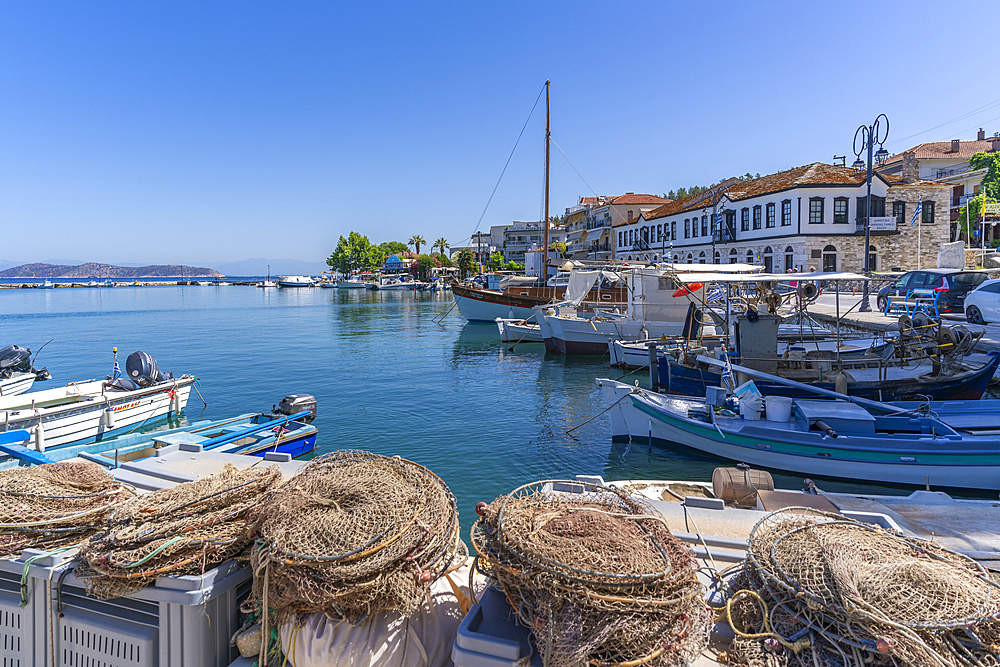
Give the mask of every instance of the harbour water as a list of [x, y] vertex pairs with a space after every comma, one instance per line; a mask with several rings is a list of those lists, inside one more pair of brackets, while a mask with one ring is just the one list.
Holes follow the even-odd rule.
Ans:
[[[122, 366], [127, 355], [139, 348], [153, 355], [164, 372], [196, 374], [207, 408], [194, 393], [186, 409], [186, 419], [212, 419], [269, 408], [287, 394], [308, 392], [318, 398], [318, 452], [350, 448], [406, 457], [431, 468], [445, 480], [458, 498], [464, 527], [471, 525], [474, 505], [529, 481], [595, 473], [609, 479], [708, 479], [719, 462], [655, 446], [613, 444], [594, 378], [622, 376], [622, 372], [608, 367], [607, 357], [571, 358], [545, 353], [541, 344], [501, 345], [494, 325], [467, 323], [453, 306], [451, 293], [380, 292], [327, 289], [260, 289], [252, 287], [171, 286], [150, 288], [3, 290], [0, 295], [0, 344], [16, 343], [37, 350], [47, 340], [54, 339], [38, 356], [37, 367], [47, 366], [54, 378], [37, 389], [111, 374], [113, 346], [118, 346]], [[831, 490], [899, 493], [903, 490], [826, 481], [820, 485]], [[775, 475], [777, 485], [799, 489], [800, 477]], [[640, 371], [628, 377], [646, 385], [648, 377]]]

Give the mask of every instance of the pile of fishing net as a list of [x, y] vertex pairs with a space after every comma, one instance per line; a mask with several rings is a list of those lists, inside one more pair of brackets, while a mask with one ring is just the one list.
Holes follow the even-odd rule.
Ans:
[[113, 510], [103, 531], [90, 538], [81, 548], [76, 575], [81, 578], [90, 594], [105, 599], [127, 595], [141, 589], [162, 575], [199, 574], [241, 554], [252, 542], [255, 517], [252, 513], [266, 501], [281, 479], [278, 467], [238, 469], [228, 463], [224, 469], [214, 475], [137, 497]]
[[18, 557], [24, 548], [35, 548], [49, 551], [77, 544], [100, 528], [109, 512], [116, 506], [133, 497], [132, 492], [118, 482], [102, 467], [94, 463], [74, 461], [48, 464], [0, 471], [0, 558]]
[[974, 561], [928, 542], [899, 536], [832, 514], [794, 508], [769, 514], [752, 529], [744, 570], [733, 582], [728, 607], [730, 622], [738, 636], [728, 656], [733, 664], [808, 666], [823, 665], [858, 666], [865, 665], [930, 666], [974, 665], [984, 667], [1000, 665], [1000, 587], [990, 579], [986, 570]]
[[[521, 487], [489, 504], [476, 507], [482, 517], [473, 525], [472, 538], [479, 570], [500, 586], [522, 623], [534, 633], [535, 647], [547, 667], [576, 667], [580, 665], [681, 665], [697, 656], [706, 645], [710, 614], [702, 599], [703, 589], [697, 578], [694, 554], [670, 532], [660, 517], [643, 501], [620, 490], [575, 482], [538, 482]], [[571, 492], [554, 492], [554, 486]]]
[[376, 612], [394, 610], [404, 615], [414, 612], [424, 600], [431, 585], [451, 568], [464, 562], [469, 554], [460, 538], [457, 502], [445, 483], [428, 469], [398, 457], [391, 458], [361, 451], [340, 451], [310, 461], [298, 474], [283, 485], [261, 512], [259, 539], [251, 553], [254, 572], [254, 596], [249, 606], [265, 610], [265, 626], [273, 616], [280, 622], [302, 619], [315, 612], [357, 625]]

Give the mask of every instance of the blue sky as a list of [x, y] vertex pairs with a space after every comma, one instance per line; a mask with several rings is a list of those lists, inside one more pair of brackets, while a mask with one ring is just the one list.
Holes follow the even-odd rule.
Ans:
[[[3, 3], [0, 29], [0, 218], [5, 240], [0, 259], [26, 262], [61, 256], [88, 261], [209, 265], [261, 256], [321, 261], [352, 228], [376, 241], [447, 237], [455, 246], [469, 238], [543, 82], [551, 78], [553, 138], [599, 193], [662, 192], [748, 172], [768, 173], [849, 152], [856, 127], [885, 112], [891, 121], [888, 149], [897, 152], [922, 141], [972, 138], [981, 124], [990, 136], [1000, 129], [1000, 86], [988, 33], [976, 40], [976, 25], [994, 15], [995, 3], [844, 2], [823, 3], [536, 2], [388, 3]], [[481, 226], [539, 218], [541, 207], [544, 106], [539, 104]], [[553, 147], [551, 211], [558, 213], [592, 190]], [[981, 107], [989, 107], [936, 130], [913, 136]]]

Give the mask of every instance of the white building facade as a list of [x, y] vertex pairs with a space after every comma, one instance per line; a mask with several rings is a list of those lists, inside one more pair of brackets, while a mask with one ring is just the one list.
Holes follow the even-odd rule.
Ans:
[[[720, 264], [744, 262], [762, 264], [768, 272], [864, 270], [865, 174], [843, 167], [816, 163], [732, 185], [722, 192], [711, 192], [670, 203], [615, 228], [616, 256], [618, 260]], [[871, 217], [877, 218], [895, 217], [893, 225], [883, 221], [872, 232], [869, 252], [872, 271], [906, 267], [911, 259], [916, 267], [916, 245], [921, 245], [922, 266], [935, 266], [937, 249], [948, 237], [948, 221], [935, 213], [947, 207], [947, 187], [921, 182], [907, 185], [876, 174], [872, 183]], [[921, 226], [911, 228], [909, 223], [918, 201], [922, 204]], [[909, 257], [900, 254], [901, 247], [908, 246], [912, 235], [914, 250]]]

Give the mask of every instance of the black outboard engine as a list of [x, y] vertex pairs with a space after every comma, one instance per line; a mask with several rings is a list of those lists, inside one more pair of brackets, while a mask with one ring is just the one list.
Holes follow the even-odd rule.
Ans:
[[172, 374], [166, 375], [161, 373], [155, 360], [150, 354], [141, 351], [137, 351], [129, 355], [126, 361], [126, 374], [129, 379], [141, 388], [144, 388], [172, 378]]
[[0, 349], [0, 377], [9, 377], [18, 372], [35, 373], [37, 380], [43, 380], [49, 377], [47, 370], [43, 368], [41, 371], [36, 371], [32, 366], [30, 349], [15, 345], [9, 345]]
[[9, 345], [0, 349], [0, 372], [29, 372], [31, 368], [30, 355], [30, 350], [17, 345]]
[[317, 417], [317, 401], [313, 395], [305, 394], [295, 394], [284, 397], [278, 405], [273, 410], [275, 413], [288, 416], [308, 410], [312, 413], [299, 421], [309, 424]]

